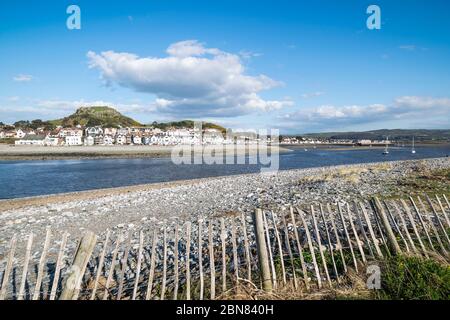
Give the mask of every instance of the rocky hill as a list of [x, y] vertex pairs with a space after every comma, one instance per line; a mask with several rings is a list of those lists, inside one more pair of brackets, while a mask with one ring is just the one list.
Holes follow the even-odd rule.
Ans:
[[78, 125], [87, 126], [119, 127], [124, 127], [141, 126], [143, 125], [129, 117], [126, 117], [116, 110], [110, 107], [104, 106], [94, 106], [92, 107], [82, 107], [76, 110], [76, 112], [69, 116], [64, 118], [52, 121], [51, 122], [56, 125], [61, 125], [65, 127], [69, 127]]

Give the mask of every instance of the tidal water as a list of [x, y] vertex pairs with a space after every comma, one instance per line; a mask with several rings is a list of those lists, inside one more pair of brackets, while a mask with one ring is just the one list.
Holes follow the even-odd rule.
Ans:
[[[259, 172], [261, 166], [248, 164], [242, 165], [209, 165], [205, 164], [189, 165], [176, 165], [168, 158], [143, 158], [141, 159], [46, 160], [42, 161], [0, 161], [0, 199], [7, 199], [61, 193], [104, 188], [127, 186], [139, 184], [162, 182], [199, 178]], [[309, 148], [306, 152], [303, 148], [295, 147], [292, 152], [280, 154], [279, 159], [279, 169], [284, 170], [348, 164], [443, 157], [450, 155], [450, 145], [428, 147], [416, 147], [417, 153], [412, 155], [410, 148], [390, 148], [390, 155], [383, 155], [381, 149], [356, 150], [345, 149], [341, 150], [315, 149]]]

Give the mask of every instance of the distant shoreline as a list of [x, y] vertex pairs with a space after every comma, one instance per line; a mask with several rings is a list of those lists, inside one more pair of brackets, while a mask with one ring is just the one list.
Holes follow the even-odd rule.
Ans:
[[[146, 158], [157, 158], [170, 157], [173, 146], [86, 146], [59, 146], [55, 147], [51, 146], [24, 146], [0, 145], [0, 161], [29, 160], [68, 160], [91, 159], [107, 159]], [[237, 155], [252, 155], [257, 154], [258, 150], [257, 145], [235, 145], [235, 151]], [[290, 152], [291, 150], [281, 146], [277, 149], [281, 153]], [[269, 152], [274, 147], [268, 147]]]

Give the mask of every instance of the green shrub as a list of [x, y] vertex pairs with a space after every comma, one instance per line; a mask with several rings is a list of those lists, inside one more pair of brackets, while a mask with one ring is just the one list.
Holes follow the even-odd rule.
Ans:
[[445, 300], [450, 299], [450, 266], [442, 264], [434, 260], [417, 257], [394, 256], [387, 258], [381, 262], [381, 289], [375, 292], [376, 298], [383, 299], [408, 300]]

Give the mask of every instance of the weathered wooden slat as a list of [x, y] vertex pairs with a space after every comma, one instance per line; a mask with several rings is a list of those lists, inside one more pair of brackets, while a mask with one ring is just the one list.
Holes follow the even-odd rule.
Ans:
[[368, 250], [371, 257], [375, 257], [375, 255], [374, 253], [365, 229], [364, 226], [361, 216], [361, 213], [358, 207], [358, 203], [355, 201], [354, 200], [353, 204], [357, 218], [359, 227], [360, 228], [360, 232], [363, 236], [364, 240], [367, 245]]
[[6, 299], [7, 291], [9, 284], [9, 276], [11, 272], [13, 265], [17, 239], [16, 240], [16, 235], [14, 234], [10, 242], [10, 248], [8, 256], [7, 262], [4, 273], [3, 278], [2, 284], [0, 292], [0, 300], [4, 300]]
[[410, 233], [406, 222], [400, 209], [395, 201], [392, 201], [392, 203], [399, 218], [401, 222], [404, 232], [405, 233], [408, 240], [409, 244], [411, 248], [414, 253], [418, 253], [419, 252], [416, 246], [415, 245]]
[[234, 274], [235, 280], [237, 285], [239, 281], [239, 266], [237, 250], [236, 233], [236, 226], [234, 218], [231, 218], [231, 234], [232, 248], [233, 260], [234, 270]]
[[427, 258], [428, 256], [427, 251], [423, 243], [420, 235], [417, 228], [414, 218], [411, 213], [410, 209], [406, 203], [403, 199], [400, 199], [400, 201], [407, 215], [414, 232], [422, 250], [422, 252]]
[[314, 207], [315, 206], [311, 205], [311, 213], [313, 220], [313, 224], [315, 232], [315, 237], [318, 245], [319, 251], [324, 269], [329, 286], [332, 287], [332, 284], [327, 265], [324, 255], [321, 242], [321, 238], [320, 233], [318, 227], [317, 220], [316, 220]]
[[[411, 203], [412, 204], [419, 221], [426, 236], [428, 240], [428, 242], [432, 250], [435, 250], [433, 243], [427, 229], [425, 224], [413, 198], [410, 195], [409, 199]], [[426, 212], [423, 213], [426, 214]]]
[[166, 285], [167, 277], [167, 235], [166, 226], [164, 226], [163, 235], [163, 269], [162, 280], [161, 289], [160, 300], [165, 300]]
[[[427, 194], [426, 197], [428, 203], [431, 208], [436, 221], [442, 233], [446, 239], [447, 240], [447, 244], [450, 244], [450, 240], [446, 231], [433, 204], [431, 200]], [[447, 250], [445, 248], [445, 247], [442, 242], [438, 232], [435, 229], [436, 233], [436, 238], [437, 238], [442, 249], [445, 254], [447, 253]], [[430, 219], [431, 221], [432, 223], [432, 219]]]
[[303, 211], [297, 208], [296, 209], [299, 215], [305, 230], [307, 238], [308, 245], [312, 258], [314, 268], [316, 276], [316, 280], [318, 285], [318, 288], [321, 289], [322, 287], [322, 282], [320, 273], [316, 259], [316, 257], [314, 247], [312, 243], [311, 236], [309, 230], [309, 228], [304, 217]]
[[128, 235], [127, 243], [123, 254], [121, 268], [119, 280], [119, 283], [117, 295], [117, 300], [121, 300], [122, 294], [123, 292], [124, 282], [126, 275], [126, 271], [128, 260], [129, 253], [131, 245], [132, 232], [130, 231]]
[[[444, 193], [443, 195], [442, 195], [447, 205], [447, 207], [450, 211], [450, 203], [448, 199]], [[449, 219], [447, 215], [444, 216], [446, 216], [446, 220], [449, 227], [450, 229], [450, 221], [448, 221]]]
[[252, 276], [251, 257], [250, 249], [247, 232], [246, 222], [244, 214], [242, 214], [241, 216], [243, 235], [244, 239], [245, 255], [247, 267], [247, 280], [250, 281], [252, 280]]
[[38, 273], [34, 292], [32, 299], [33, 300], [38, 300], [41, 292], [42, 278], [43, 280], [45, 262], [47, 255], [48, 248], [50, 244], [51, 234], [51, 229], [47, 227], [46, 232], [46, 236], [43, 249], [39, 263], [38, 269]]
[[262, 289], [267, 292], [269, 292], [273, 290], [272, 283], [268, 253], [267, 246], [265, 238], [263, 213], [261, 209], [255, 209], [253, 217], [253, 222], [255, 229], [256, 243], [257, 245], [258, 259], [260, 270], [260, 274], [262, 285]]
[[309, 278], [308, 275], [306, 265], [304, 259], [303, 250], [300, 239], [299, 234], [299, 230], [298, 230], [293, 210], [292, 205], [290, 208], [290, 215], [294, 230], [294, 234], [297, 245], [297, 247], [301, 264], [304, 282], [307, 289], [308, 291], [310, 288]]
[[58, 300], [77, 300], [80, 291], [83, 278], [85, 272], [95, 246], [97, 241], [97, 236], [93, 232], [89, 231], [81, 238], [78, 247], [75, 253], [72, 265], [70, 268], [63, 287], [63, 290]]
[[401, 239], [405, 246], [407, 252], [410, 252], [410, 249], [408, 244], [405, 238], [392, 213], [386, 201], [383, 201], [383, 203], [385, 207], [389, 217], [391, 220], [394, 227], [394, 230], [399, 234]]
[[109, 293], [109, 287], [113, 279], [114, 271], [116, 263], [116, 261], [121, 241], [121, 237], [119, 234], [119, 236], [116, 240], [116, 244], [113, 253], [107, 279], [106, 279], [103, 297], [103, 300], [107, 300]]
[[351, 253], [354, 266], [356, 271], [358, 272], [358, 267], [356, 259], [354, 252], [353, 246], [348, 232], [344, 217], [342, 211], [340, 203], [338, 203], [338, 211], [341, 222], [347, 242], [348, 245]]
[[340, 279], [335, 260], [333, 247], [326, 219], [325, 218], [324, 212], [322, 204], [319, 204], [320, 213], [323, 225], [324, 225], [325, 230], [327, 238], [328, 247], [332, 261], [334, 274], [337, 282], [340, 283]]
[[375, 211], [375, 215], [379, 216], [380, 219], [387, 236], [389, 243], [389, 247], [394, 254], [397, 255], [402, 253], [402, 251], [398, 243], [390, 224], [385, 211], [381, 204], [381, 203], [377, 197], [373, 197], [372, 199], [372, 203], [374, 211]]
[[134, 288], [133, 289], [132, 300], [136, 300], [137, 294], [139, 284], [141, 269], [143, 254], [144, 233], [142, 230], [141, 230], [139, 233], [139, 245], [137, 259]]
[[[292, 250], [289, 237], [289, 232], [284, 215], [282, 213], [281, 215], [283, 224], [285, 239], [285, 245], [288, 251], [288, 253], [291, 265], [293, 278], [295, 290], [296, 289], [298, 288], [298, 283], [296, 275], [296, 270], [294, 262]], [[304, 284], [308, 285], [306, 280]]]
[[174, 283], [173, 300], [177, 300], [178, 299], [179, 279], [179, 226], [177, 222], [175, 229], [175, 233], [174, 252], [174, 268], [175, 276]]
[[340, 253], [341, 261], [343, 265], [344, 271], [346, 274], [347, 270], [347, 265], [344, 256], [343, 251], [343, 247], [340, 240], [336, 225], [334, 219], [334, 215], [332, 211], [329, 203], [327, 203], [327, 208], [330, 218], [330, 222], [331, 222], [335, 237], [338, 249]]
[[[418, 196], [417, 198], [422, 209], [427, 218], [429, 224], [436, 238], [441, 249], [442, 253], [446, 254], [447, 252], [444, 246], [438, 231], [435, 225], [431, 216], [426, 211], [425, 205], [422, 201], [422, 199]], [[429, 201], [429, 203], [431, 207], [433, 212], [436, 213], [433, 206], [431, 202]], [[439, 218], [435, 216], [436, 217], [438, 221], [438, 226], [439, 224]], [[429, 200], [429, 199], [427, 195], [427, 200]], [[444, 232], [445, 234], [445, 230], [444, 228]]]
[[281, 266], [282, 271], [282, 275], [283, 285], [286, 285], [287, 281], [286, 272], [284, 262], [284, 258], [283, 254], [282, 245], [280, 237], [278, 230], [277, 224], [274, 212], [272, 210], [271, 212], [271, 216], [275, 233], [278, 249]]
[[367, 262], [363, 248], [361, 244], [361, 242], [355, 227], [353, 220], [353, 216], [351, 212], [349, 204], [347, 203], [346, 205], [347, 213], [351, 228], [355, 238], [359, 252], [364, 263], [366, 263]]
[[200, 282], [200, 295], [199, 299], [203, 301], [204, 289], [204, 285], [203, 264], [203, 243], [202, 239], [203, 235], [202, 226], [202, 220], [198, 220], [198, 252], [199, 262]]
[[58, 287], [60, 273], [61, 267], [64, 257], [64, 253], [67, 240], [68, 234], [67, 232], [64, 232], [61, 242], [56, 264], [54, 273], [54, 277], [51, 290], [50, 299], [50, 300], [54, 300], [56, 296], [57, 287]]
[[210, 296], [211, 300], [215, 299], [215, 264], [214, 247], [213, 231], [214, 232], [213, 226], [214, 228], [212, 221], [209, 221], [208, 228], [208, 249], [209, 253], [210, 271]]
[[190, 262], [190, 258], [191, 238], [191, 223], [187, 221], [186, 226], [186, 276], [186, 300], [190, 300], [191, 298], [191, 279]]
[[221, 237], [222, 255], [222, 293], [223, 293], [227, 290], [226, 277], [226, 238], [225, 223], [224, 218], [221, 218], [220, 221], [221, 228], [220, 239]]
[[269, 233], [269, 229], [267, 221], [266, 213], [263, 210], [263, 220], [266, 238], [267, 247], [269, 256], [269, 261], [271, 269], [272, 276], [273, 288], [277, 289], [277, 279], [275, 267], [272, 250], [272, 245]]
[[156, 260], [156, 253], [157, 241], [158, 241], [157, 236], [157, 232], [156, 228], [153, 232], [152, 245], [150, 263], [149, 279], [148, 280], [145, 298], [146, 300], [150, 300], [152, 296], [153, 285], [155, 268]]
[[94, 286], [91, 295], [90, 299], [93, 300], [96, 298], [96, 293], [98, 286], [100, 277], [102, 273], [103, 269], [104, 261], [107, 249], [109, 239], [111, 231], [108, 228], [106, 235], [104, 243], [103, 248], [99, 261], [97, 268], [97, 271], [94, 283]]
[[[450, 228], [450, 220], [445, 209], [444, 208], [442, 203], [441, 200], [438, 195], [435, 195], [436, 199], [437, 200], [442, 213], [442, 215], [443, 215], [447, 225], [447, 228]], [[450, 207], [449, 208], [450, 210]]]
[[24, 261], [23, 265], [23, 269], [19, 291], [17, 298], [18, 300], [22, 300], [24, 299], [25, 289], [26, 284], [29, 265], [30, 258], [31, 256], [31, 252], [33, 241], [33, 237], [34, 237], [33, 233], [30, 233], [27, 244], [26, 249]]
[[375, 223], [374, 230], [376, 229], [378, 232], [380, 236], [380, 243], [383, 244], [385, 249], [388, 256], [392, 256], [391, 255], [387, 241], [384, 234], [383, 230], [381, 226], [380, 218], [376, 212], [371, 203], [370, 203], [372, 207], [374, 219]]
[[378, 243], [378, 239], [376, 237], [373, 227], [366, 209], [362, 203], [359, 203], [364, 218], [372, 240], [372, 242], [375, 248], [376, 254], [377, 252], [378, 257], [383, 257], [383, 255]]

